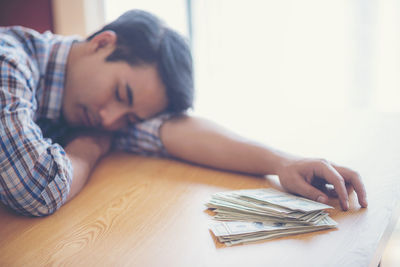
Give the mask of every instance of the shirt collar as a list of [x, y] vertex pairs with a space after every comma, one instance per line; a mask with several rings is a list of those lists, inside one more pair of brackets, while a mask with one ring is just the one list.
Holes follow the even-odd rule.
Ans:
[[51, 120], [58, 120], [63, 115], [61, 114], [62, 108], [62, 101], [66, 76], [66, 71], [68, 56], [73, 43], [77, 41], [77, 37], [58, 37], [51, 45], [49, 55], [44, 74], [40, 78], [39, 90], [43, 90], [39, 102], [40, 103], [37, 111], [39, 116], [47, 118]]

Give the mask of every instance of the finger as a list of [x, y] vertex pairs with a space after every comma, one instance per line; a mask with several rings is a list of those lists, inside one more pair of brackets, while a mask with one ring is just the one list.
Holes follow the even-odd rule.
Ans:
[[338, 195], [333, 187], [326, 187], [326, 191], [327, 195], [334, 198], [338, 198]]
[[353, 185], [346, 183], [346, 189], [349, 196], [354, 190], [354, 189]]
[[334, 186], [335, 190], [338, 195], [339, 199], [342, 209], [346, 211], [349, 207], [347, 190], [346, 189], [345, 185], [345, 181], [344, 179], [333, 166], [326, 162], [322, 161], [323, 162], [320, 161], [319, 163], [315, 165], [314, 171], [314, 175], [321, 177], [323, 177], [326, 181]]
[[328, 196], [320, 190], [309, 184], [300, 176], [295, 180], [300, 182], [295, 184], [295, 187], [293, 191], [296, 193], [312, 200], [326, 204], [327, 204], [328, 200]]
[[327, 182], [326, 181], [325, 179], [317, 177], [312, 177], [311, 185], [317, 188], [322, 191], [324, 191], [326, 187]]
[[[317, 177], [310, 178], [312, 179], [311, 184], [313, 186], [320, 190], [330, 197], [338, 198], [338, 195], [335, 190], [333, 185], [326, 183], [328, 182], [324, 179], [316, 176]], [[348, 193], [348, 195], [351, 189], [348, 189], [346, 183], [346, 188]]]
[[[325, 189], [322, 189], [323, 192], [326, 192], [327, 195], [331, 197], [338, 198], [338, 195], [334, 189], [334, 187], [332, 185], [328, 184], [326, 184]], [[349, 184], [346, 184], [346, 186], [347, 194], [350, 195], [353, 191], [353, 186]]]
[[356, 172], [352, 170], [345, 167], [340, 166], [333, 164], [333, 166], [343, 177], [348, 184], [352, 185], [352, 186], [357, 194], [358, 200], [360, 204], [364, 208], [368, 206], [367, 198], [366, 195], [366, 191], [363, 183], [362, 182], [360, 175]]
[[332, 196], [333, 197], [337, 198], [338, 196], [334, 189], [334, 188], [332, 185], [328, 184], [327, 183], [325, 179], [317, 177], [313, 177], [315, 178], [312, 178], [311, 185], [318, 189], [330, 197]]

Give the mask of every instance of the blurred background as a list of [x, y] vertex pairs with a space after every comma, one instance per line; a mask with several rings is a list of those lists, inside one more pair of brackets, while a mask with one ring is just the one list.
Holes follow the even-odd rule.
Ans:
[[[345, 111], [377, 112], [400, 112], [400, 0], [279, 0], [116, 0], [0, 0], [0, 25], [22, 25], [33, 28], [41, 32], [48, 30], [65, 35], [78, 35], [85, 37], [106, 23], [112, 21], [125, 11], [134, 8], [147, 10], [159, 16], [170, 26], [185, 36], [192, 48], [194, 61], [196, 94], [195, 109], [190, 112], [213, 120], [247, 136], [257, 136], [256, 132], [260, 127], [267, 128], [270, 120], [288, 117], [301, 112]], [[382, 266], [398, 266], [400, 259], [395, 252], [400, 250], [400, 226], [398, 226], [384, 257]]]
[[319, 110], [323, 109], [336, 110], [351, 109], [390, 112], [400, 111], [399, 95], [400, 81], [400, 1], [394, 0], [338, 0], [334, 1], [304, 0], [300, 1], [290, 0], [275, 1], [261, 0], [171, 0], [167, 1], [151, 0], [140, 1], [104, 0], [105, 22], [113, 20], [125, 10], [132, 8], [146, 9], [156, 14], [190, 40], [194, 57], [196, 89], [196, 103], [194, 112], [221, 122], [241, 131], [256, 121], [263, 121], [267, 114], [289, 114], [304, 109]]
[[134, 8], [145, 9], [159, 16], [170, 26], [188, 38], [192, 47], [195, 71], [196, 93], [195, 113], [234, 125], [236, 121], [248, 122], [250, 117], [262, 121], [265, 114], [290, 113], [305, 109], [356, 109], [389, 112], [400, 112], [400, 77], [400, 0], [338, 0], [334, 1], [308, 0], [297, 1], [293, 0], [167, 0], [68, 0], [1, 0], [0, 25], [20, 24], [42, 31], [49, 30], [61, 34], [77, 34], [85, 37], [104, 24], [113, 20], [126, 10]]

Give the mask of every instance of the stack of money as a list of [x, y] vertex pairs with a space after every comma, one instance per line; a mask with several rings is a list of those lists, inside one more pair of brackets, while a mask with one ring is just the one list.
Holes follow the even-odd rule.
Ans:
[[212, 195], [206, 206], [215, 212], [214, 219], [219, 221], [210, 225], [210, 229], [220, 242], [231, 245], [280, 237], [290, 235], [315, 231], [337, 227], [337, 223], [329, 217], [328, 213], [323, 210], [333, 208], [333, 207], [307, 199], [299, 197], [270, 188], [260, 189], [242, 190], [218, 193]]

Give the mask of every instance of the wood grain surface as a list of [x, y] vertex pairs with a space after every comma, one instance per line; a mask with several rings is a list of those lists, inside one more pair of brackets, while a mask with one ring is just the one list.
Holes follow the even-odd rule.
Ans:
[[[208, 229], [211, 218], [204, 205], [211, 194], [220, 191], [249, 188], [270, 187], [281, 188], [276, 177], [257, 177], [209, 169], [169, 159], [148, 158], [121, 153], [115, 153], [102, 160], [93, 173], [90, 181], [77, 197], [54, 214], [44, 218], [32, 218], [20, 216], [0, 206], [0, 266], [229, 266], [377, 266], [399, 216], [400, 190], [400, 117], [396, 114], [331, 114], [327, 117], [308, 114], [308, 119], [302, 121], [296, 116], [288, 116], [271, 122], [268, 129], [252, 129], [271, 144], [296, 153], [326, 157], [355, 169], [362, 175], [368, 192], [369, 207], [365, 209], [360, 208], [353, 193], [350, 198], [350, 211], [342, 212], [337, 200], [331, 199], [330, 204], [336, 208], [330, 212], [332, 218], [338, 222], [338, 229], [329, 230], [243, 245], [227, 247], [217, 242]], [[284, 121], [291, 127], [282, 133]]]

